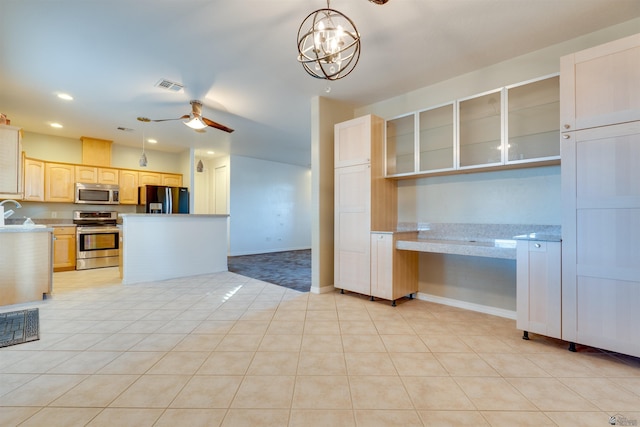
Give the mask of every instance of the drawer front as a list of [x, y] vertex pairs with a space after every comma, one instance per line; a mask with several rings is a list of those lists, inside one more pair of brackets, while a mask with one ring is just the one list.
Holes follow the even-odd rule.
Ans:
[[53, 226], [54, 230], [54, 235], [71, 235], [75, 234], [76, 230], [76, 226]]

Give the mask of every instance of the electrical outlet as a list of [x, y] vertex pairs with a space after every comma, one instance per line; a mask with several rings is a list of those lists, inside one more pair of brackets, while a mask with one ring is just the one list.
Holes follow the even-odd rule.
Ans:
[[57, 218], [57, 212], [53, 211], [51, 213], [51, 218]]

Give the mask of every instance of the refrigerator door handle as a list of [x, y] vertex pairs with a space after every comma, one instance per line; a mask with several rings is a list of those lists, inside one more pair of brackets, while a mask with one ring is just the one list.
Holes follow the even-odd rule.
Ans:
[[173, 204], [171, 188], [167, 187], [165, 189], [166, 194], [166, 198], [168, 202], [167, 214], [171, 214], [173, 211]]

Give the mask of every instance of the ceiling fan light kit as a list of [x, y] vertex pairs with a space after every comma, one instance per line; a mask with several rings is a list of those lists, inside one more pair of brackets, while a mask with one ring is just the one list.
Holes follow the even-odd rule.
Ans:
[[[357, 64], [360, 56], [360, 35], [353, 21], [341, 12], [330, 8], [330, 0], [327, 0], [327, 7], [310, 13], [303, 21], [299, 28], [297, 37], [298, 55], [298, 60], [309, 75], [316, 78], [330, 80], [338, 80], [350, 74]], [[388, 0], [368, 0], [381, 6], [389, 1]]]

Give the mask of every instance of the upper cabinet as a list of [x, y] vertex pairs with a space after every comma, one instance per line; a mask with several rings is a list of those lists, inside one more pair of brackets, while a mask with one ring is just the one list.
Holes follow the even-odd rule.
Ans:
[[8, 198], [13, 199], [22, 199], [22, 163], [21, 159], [22, 153], [22, 136], [20, 128], [4, 125], [0, 125], [0, 199]]
[[76, 182], [89, 183], [112, 184], [117, 185], [119, 181], [119, 174], [117, 169], [92, 167], [93, 166], [75, 165], [75, 176]]
[[432, 108], [418, 113], [419, 123], [419, 162], [418, 167], [419, 172], [429, 172], [451, 170], [455, 167], [455, 153], [454, 149], [455, 143], [455, 107], [454, 102], [443, 106]]
[[100, 166], [111, 167], [111, 149], [112, 141], [88, 137], [81, 137], [82, 145], [82, 163], [86, 165]]
[[562, 81], [562, 97], [561, 124], [563, 132], [609, 125], [640, 120], [640, 33], [619, 40], [575, 53], [561, 58]]
[[44, 191], [45, 173], [45, 162], [40, 160], [25, 158], [24, 161], [24, 200], [29, 201], [44, 201], [45, 199]]
[[560, 154], [559, 133], [560, 101], [559, 76], [547, 78], [513, 86], [507, 88], [507, 156], [506, 163], [513, 163], [544, 159], [557, 159]]
[[459, 168], [499, 165], [502, 161], [502, 91], [497, 91], [458, 101], [459, 133], [458, 143], [459, 149]]
[[45, 201], [50, 202], [63, 202], [74, 203], [75, 166], [70, 164], [60, 164], [47, 162], [45, 165]]
[[138, 171], [128, 170], [119, 170], [119, 192], [120, 204], [131, 204], [135, 205], [138, 204], [138, 179], [139, 175]]
[[560, 160], [559, 126], [560, 110], [559, 98], [560, 94], [558, 74], [502, 88], [407, 115], [387, 120], [386, 133], [386, 177], [409, 177], [456, 173], [473, 169], [481, 170], [520, 167], [548, 164], [558, 164]]
[[182, 186], [182, 175], [180, 174], [167, 174], [163, 173], [161, 177], [161, 179], [162, 185], [169, 186], [179, 187]]
[[386, 153], [387, 159], [386, 170], [387, 175], [391, 175], [411, 173], [415, 172], [415, 114], [409, 115], [386, 121]]
[[156, 172], [138, 171], [138, 186], [151, 185], [162, 185], [162, 174]]
[[335, 154], [334, 167], [342, 167], [370, 163], [371, 161], [371, 144], [372, 136], [370, 120], [370, 116], [365, 116], [342, 123], [336, 125], [334, 131], [335, 145], [334, 156]]

